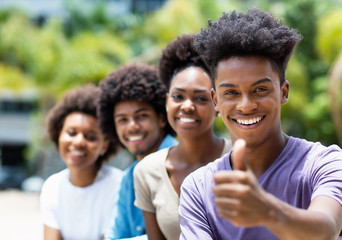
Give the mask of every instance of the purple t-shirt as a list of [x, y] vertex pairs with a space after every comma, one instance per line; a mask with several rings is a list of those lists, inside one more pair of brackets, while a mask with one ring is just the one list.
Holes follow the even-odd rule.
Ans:
[[[342, 151], [338, 146], [334, 145], [326, 147], [318, 143], [314, 143], [301, 139], [290, 137], [287, 144], [280, 155], [265, 173], [258, 179], [258, 183], [268, 192], [291, 205], [303, 209], [307, 209], [313, 198], [319, 195], [325, 195], [337, 200], [342, 206]], [[217, 214], [216, 207], [214, 203], [214, 196], [212, 189], [214, 185], [213, 176], [215, 172], [222, 170], [232, 170], [229, 159], [231, 153], [229, 153], [190, 174], [184, 181], [181, 188], [181, 194], [179, 212], [181, 216], [181, 227], [182, 233], [180, 239], [199, 239], [203, 240], [210, 239], [227, 239], [238, 240], [261, 239], [265, 240], [278, 239], [264, 226], [247, 228], [234, 226], [229, 221], [222, 218]]]

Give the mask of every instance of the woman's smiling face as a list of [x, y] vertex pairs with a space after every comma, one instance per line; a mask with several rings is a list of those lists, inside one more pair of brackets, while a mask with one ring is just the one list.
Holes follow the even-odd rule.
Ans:
[[212, 91], [213, 100], [217, 111], [219, 111], [233, 141], [241, 138], [246, 140], [247, 144], [252, 145], [257, 145], [271, 138], [274, 134], [278, 135], [281, 130], [280, 115], [281, 105], [286, 103], [288, 99], [289, 83], [286, 81], [280, 86], [279, 74], [273, 68], [270, 62], [267, 58], [258, 56], [248, 56], [244, 57], [232, 57], [226, 60], [218, 62], [215, 80], [216, 92]]
[[208, 131], [212, 131], [213, 124], [216, 112], [211, 99], [210, 91], [212, 87], [212, 84], [208, 75], [202, 68], [196, 67], [189, 67], [177, 73], [171, 83], [166, 105], [167, 109], [168, 121], [177, 134], [178, 138], [183, 136], [190, 137], [199, 136]]
[[78, 112], [75, 112], [68, 115], [65, 120], [64, 124], [59, 136], [58, 145], [59, 152], [62, 158], [66, 164], [68, 168], [82, 169], [83, 168], [91, 168], [95, 167], [95, 163], [100, 155], [105, 153], [108, 147], [108, 143], [99, 127], [97, 118], [91, 115], [86, 114]]

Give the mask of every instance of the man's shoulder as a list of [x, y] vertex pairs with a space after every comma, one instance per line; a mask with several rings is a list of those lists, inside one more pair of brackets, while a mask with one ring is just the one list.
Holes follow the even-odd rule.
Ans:
[[178, 143], [177, 139], [169, 134], [167, 134], [164, 138], [158, 149], [159, 150], [170, 147], [177, 145]]
[[213, 175], [217, 172], [223, 170], [231, 170], [227, 164], [227, 160], [229, 157], [229, 153], [226, 153], [221, 157], [212, 162], [211, 162], [206, 165], [199, 168], [193, 172], [188, 175], [185, 179], [183, 183], [185, 185], [197, 185], [195, 186], [202, 185], [210, 184], [213, 180]]
[[296, 152], [300, 152], [302, 151], [310, 153], [310, 155], [317, 155], [317, 156], [321, 155], [325, 155], [329, 153], [335, 152], [342, 155], [342, 151], [340, 147], [334, 144], [332, 145], [325, 145], [320, 142], [314, 142], [304, 139], [292, 137], [290, 137], [291, 143]]
[[135, 168], [138, 163], [137, 159], [136, 161], [135, 161], [127, 168], [123, 171], [123, 174], [122, 178], [121, 185], [132, 185], [133, 183], [133, 172]]

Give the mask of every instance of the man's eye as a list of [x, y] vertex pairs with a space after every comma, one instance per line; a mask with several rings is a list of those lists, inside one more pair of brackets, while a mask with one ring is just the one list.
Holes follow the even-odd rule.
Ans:
[[122, 124], [126, 122], [127, 120], [124, 118], [119, 118], [121, 119], [117, 119], [116, 122]]
[[144, 113], [145, 114], [140, 114], [136, 117], [139, 119], [143, 119], [149, 116], [148, 114]]
[[205, 102], [209, 101], [209, 98], [208, 98], [204, 96], [199, 96], [195, 99], [199, 101]]
[[254, 91], [255, 94], [263, 96], [267, 94], [268, 92], [268, 88], [266, 87], [257, 87]]
[[259, 87], [254, 91], [257, 92], [265, 92], [267, 89], [264, 87]]
[[237, 91], [233, 90], [228, 90], [224, 92], [224, 95], [236, 95], [239, 93]]

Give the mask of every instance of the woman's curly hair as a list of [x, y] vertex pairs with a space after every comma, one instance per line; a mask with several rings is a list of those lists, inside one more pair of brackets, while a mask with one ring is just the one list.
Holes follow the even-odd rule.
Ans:
[[175, 133], [167, 121], [165, 103], [166, 105], [166, 95], [167, 91], [166, 87], [158, 77], [155, 67], [144, 64], [132, 63], [120, 67], [108, 75], [105, 79], [100, 82], [101, 93], [98, 106], [98, 111], [100, 123], [100, 126], [107, 136], [109, 138], [123, 146], [120, 142], [116, 133], [116, 129], [113, 114], [115, 105], [120, 102], [126, 100], [135, 100], [149, 103], [154, 109], [157, 115], [162, 115], [166, 121], [165, 132], [175, 136]]
[[[78, 112], [93, 116], [98, 119], [97, 112], [97, 101], [99, 97], [100, 93], [100, 89], [92, 84], [87, 84], [87, 85], [70, 90], [65, 93], [61, 101], [56, 104], [49, 112], [46, 119], [47, 128], [47, 132], [49, 137], [54, 143], [57, 148], [59, 144], [58, 140], [66, 118], [72, 113]], [[101, 165], [104, 161], [108, 160], [111, 155], [115, 154], [119, 146], [114, 144], [111, 140], [106, 138], [110, 142], [107, 151], [97, 159], [97, 164]]]
[[247, 56], [256, 55], [263, 56], [269, 59], [272, 65], [279, 74], [281, 83], [285, 80], [285, 70], [289, 59], [295, 47], [303, 37], [295, 30], [283, 25], [282, 22], [273, 17], [272, 13], [267, 13], [253, 7], [245, 13], [240, 13], [233, 11], [229, 14], [224, 12], [217, 22], [209, 20], [207, 29], [202, 29], [200, 33], [195, 37], [195, 47], [211, 71], [211, 77], [213, 81], [216, 73], [216, 68], [219, 61], [226, 59], [232, 56]]
[[169, 87], [173, 78], [177, 73], [190, 66], [200, 67], [201, 68], [210, 75], [209, 70], [195, 49], [194, 44], [194, 36], [196, 35], [190, 34], [184, 34], [168, 44], [166, 48], [163, 51], [161, 56], [159, 60], [159, 77], [169, 89]]

